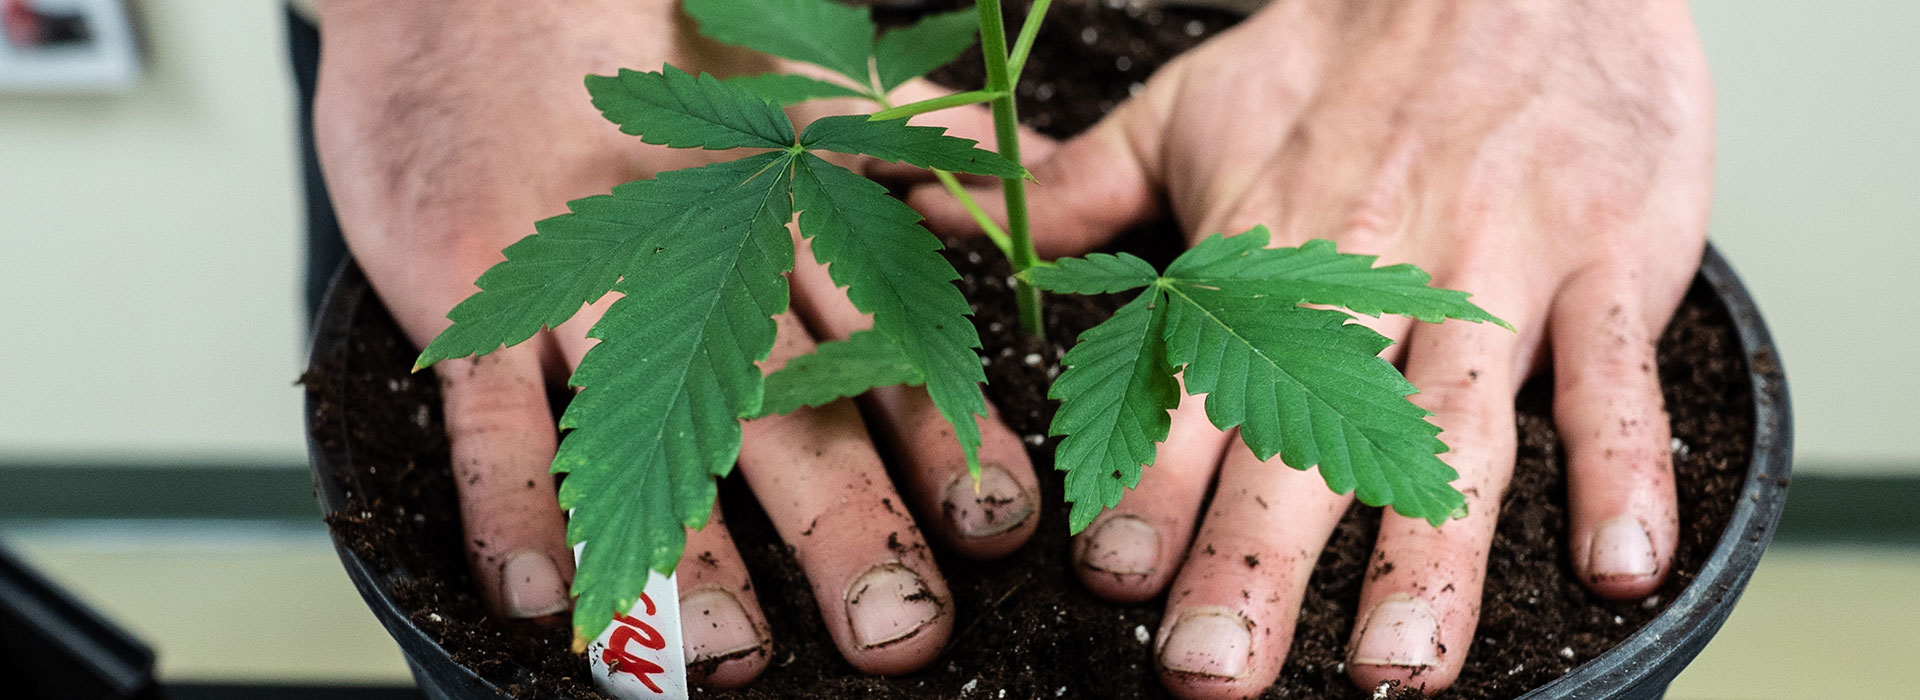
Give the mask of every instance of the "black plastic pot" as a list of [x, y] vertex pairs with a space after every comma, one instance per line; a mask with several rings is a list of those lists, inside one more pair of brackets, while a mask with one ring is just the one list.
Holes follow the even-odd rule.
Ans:
[[0, 548], [0, 697], [37, 698], [60, 698], [64, 700], [127, 700], [159, 697], [153, 674], [154, 653], [120, 628], [92, 612]]
[[[1791, 460], [1791, 424], [1786, 381], [1776, 351], [1754, 302], [1724, 259], [1709, 246], [1698, 274], [1730, 312], [1748, 364], [1755, 402], [1751, 460], [1736, 508], [1714, 551], [1693, 582], [1669, 607], [1626, 641], [1562, 677], [1523, 696], [1522, 700], [1572, 699], [1659, 700], [1670, 683], [1719, 630], [1757, 566], [1783, 510]], [[506, 698], [504, 692], [457, 662], [407, 615], [388, 592], [413, 572], [380, 569], [359, 557], [335, 537], [336, 548], [354, 584], [402, 648], [423, 690], [432, 698]], [[335, 278], [316, 325], [312, 356], [315, 362], [343, 348], [352, 322], [363, 305], [378, 302], [360, 271], [349, 263]], [[322, 506], [330, 515], [339, 512], [345, 501], [336, 472], [353, 468], [351, 435], [327, 435], [325, 441], [340, 446], [335, 451], [322, 450], [320, 436], [309, 435], [310, 457]], [[309, 430], [317, 396], [340, 391], [338, 386], [308, 386]]]

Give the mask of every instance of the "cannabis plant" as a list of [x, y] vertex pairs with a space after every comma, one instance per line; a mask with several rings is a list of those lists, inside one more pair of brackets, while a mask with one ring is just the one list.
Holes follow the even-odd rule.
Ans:
[[[729, 474], [739, 452], [742, 420], [821, 404], [886, 385], [923, 385], [978, 475], [979, 418], [986, 414], [980, 344], [952, 269], [918, 214], [871, 180], [820, 157], [823, 152], [862, 156], [931, 169], [966, 206], [1016, 270], [1023, 327], [1040, 330], [1039, 292], [1134, 295], [1112, 318], [1082, 334], [1048, 396], [1061, 402], [1052, 426], [1075, 533], [1137, 483], [1165, 436], [1181, 390], [1206, 395], [1205, 410], [1216, 427], [1238, 431], [1255, 455], [1319, 471], [1333, 490], [1437, 524], [1465, 508], [1428, 413], [1405, 399], [1415, 389], [1378, 354], [1391, 341], [1352, 321], [1353, 313], [1499, 322], [1458, 292], [1437, 289], [1413, 266], [1374, 267], [1372, 257], [1338, 253], [1328, 241], [1270, 249], [1265, 229], [1203, 239], [1162, 271], [1124, 252], [1041, 263], [1030, 242], [1012, 93], [1048, 2], [1035, 3], [1010, 50], [998, 0], [878, 35], [868, 10], [820, 0], [685, 0], [707, 37], [829, 69], [835, 80], [776, 74], [722, 79], [673, 68], [585, 78], [594, 106], [622, 130], [650, 144], [737, 152], [739, 158], [672, 172], [569, 203], [570, 213], [542, 221], [476, 282], [481, 290], [449, 312], [453, 324], [422, 351], [418, 367], [520, 343], [613, 291], [621, 294], [588, 334], [598, 340], [570, 378], [579, 391], [558, 424], [566, 433], [551, 468], [565, 475], [559, 505], [571, 511], [568, 542], [581, 547], [574, 588], [576, 641], [594, 639], [614, 614], [631, 608], [651, 570], [669, 574], [681, 556], [685, 528], [704, 527], [715, 497], [715, 478]], [[756, 366], [775, 345], [775, 315], [787, 310], [794, 248], [787, 226], [798, 215], [798, 231], [873, 326], [764, 376]], [[891, 104], [889, 91], [950, 61], [974, 44], [979, 35], [988, 80], [983, 89], [906, 105]], [[914, 114], [984, 102], [994, 111], [999, 152], [908, 122]], [[797, 129], [781, 106], [827, 97], [864, 97], [877, 112], [823, 118]], [[1004, 230], [968, 197], [953, 173], [1001, 178], [1007, 197]]]

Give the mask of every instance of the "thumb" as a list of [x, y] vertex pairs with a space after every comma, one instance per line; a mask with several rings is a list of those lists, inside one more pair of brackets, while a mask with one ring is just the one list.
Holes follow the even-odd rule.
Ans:
[[[1150, 220], [1161, 212], [1157, 171], [1143, 155], [1157, 149], [1158, 128], [1147, 121], [1145, 104], [1137, 99], [1128, 101], [1088, 131], [1060, 145], [1044, 159], [1029, 166], [1034, 178], [1026, 184], [1030, 224], [1037, 251], [1047, 259], [1096, 249], [1127, 228]], [[979, 229], [968, 209], [941, 184], [925, 184], [912, 189], [907, 201], [927, 217], [930, 228], [945, 235], [974, 235]], [[996, 223], [1005, 226], [1005, 196], [1000, 184], [968, 185], [967, 192]], [[1149, 135], [1146, 141], [1133, 138], [1137, 133]]]

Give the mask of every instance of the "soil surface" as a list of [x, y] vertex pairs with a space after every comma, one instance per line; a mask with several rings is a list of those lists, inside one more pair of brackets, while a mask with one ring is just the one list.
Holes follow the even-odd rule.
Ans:
[[[1603, 602], [1582, 588], [1568, 561], [1564, 464], [1551, 416], [1551, 378], [1536, 378], [1516, 398], [1520, 450], [1491, 554], [1481, 623], [1468, 665], [1455, 686], [1439, 698], [1511, 699], [1601, 654], [1661, 611], [1693, 578], [1720, 536], [1740, 490], [1752, 426], [1747, 368], [1725, 310], [1697, 283], [1660, 341], [1659, 368], [1671, 417], [1682, 529], [1674, 571], [1659, 593], [1643, 601]], [[743, 691], [695, 693], [700, 698], [1162, 698], [1149, 650], [1135, 630], [1158, 630], [1163, 601], [1115, 606], [1089, 597], [1072, 576], [1063, 502], [1047, 439], [1031, 450], [1043, 484], [1042, 522], [1032, 542], [1005, 560], [982, 564], [936, 552], [954, 597], [957, 625], [949, 650], [923, 671], [899, 678], [863, 678], [842, 660], [830, 642], [803, 575], [738, 477], [722, 481], [721, 497], [776, 640], [772, 664], [759, 681]], [[486, 615], [467, 572], [436, 384], [428, 374], [409, 375], [413, 350], [377, 303], [363, 304], [344, 348], [319, 359], [304, 378], [314, 403], [315, 443], [338, 463], [350, 458], [362, 470], [337, 475], [349, 506], [327, 519], [337, 537], [377, 568], [395, 572], [388, 590], [417, 623], [461, 661], [518, 697], [595, 698], [584, 658], [569, 653], [564, 629], [506, 625]], [[1232, 22], [1229, 16], [1203, 11], [1131, 10], [1060, 0], [1038, 40], [1020, 97], [1030, 125], [1059, 136], [1086, 128], [1167, 58]], [[975, 307], [988, 361], [988, 394], [1016, 432], [1043, 437], [1053, 409], [1044, 392], [1071, 340], [1118, 308], [1118, 299], [1051, 296], [1046, 343], [1019, 334], [1005, 264], [987, 245], [959, 242], [949, 254]], [[1280, 679], [1263, 697], [1349, 699], [1374, 697], [1350, 685], [1341, 663], [1379, 517], [1377, 510], [1355, 507], [1336, 530], [1310, 582], [1297, 635]], [[1177, 252], [1178, 237], [1170, 224], [1131, 233], [1116, 245], [1163, 264]], [[977, 55], [960, 61], [937, 77], [971, 86], [979, 69]], [[1025, 2], [1010, 2], [1009, 16], [1024, 13]]]

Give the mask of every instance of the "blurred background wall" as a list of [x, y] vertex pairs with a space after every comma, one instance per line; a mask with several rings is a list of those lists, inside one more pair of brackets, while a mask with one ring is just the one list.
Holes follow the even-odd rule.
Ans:
[[86, 96], [0, 94], [0, 339], [0, 463], [269, 464], [296, 467], [304, 464], [299, 391], [292, 385], [303, 365], [304, 323], [297, 296], [302, 244], [290, 81], [280, 3], [257, 0], [141, 3], [150, 60], [144, 80], [127, 94]]

